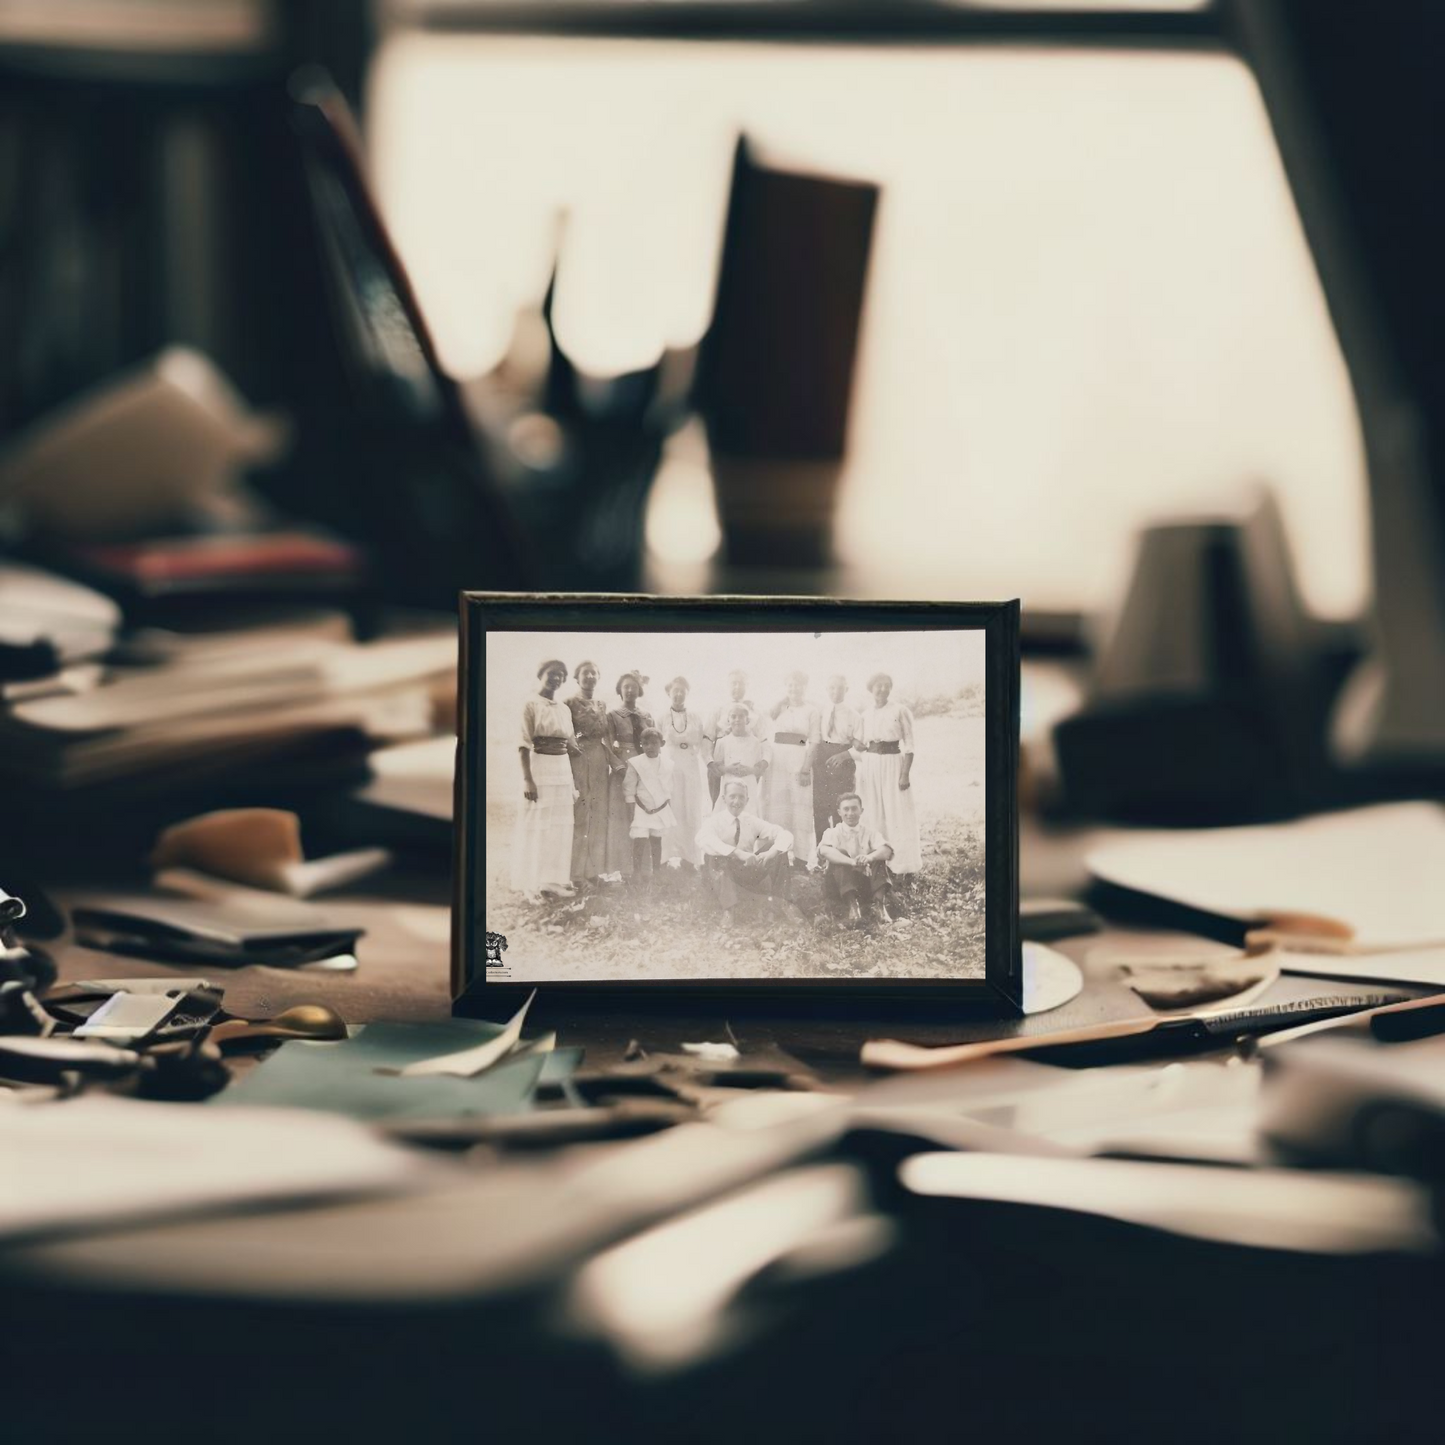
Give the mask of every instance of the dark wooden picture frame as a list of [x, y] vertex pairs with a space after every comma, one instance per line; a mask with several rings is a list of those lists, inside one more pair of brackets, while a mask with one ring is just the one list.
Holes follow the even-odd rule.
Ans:
[[[767, 1001], [892, 999], [898, 1001], [950, 1000], [1017, 1016], [1022, 1010], [1022, 975], [1018, 920], [1019, 602], [911, 603], [802, 598], [724, 597], [672, 598], [610, 594], [515, 594], [466, 592], [460, 598], [459, 748], [456, 775], [452, 992], [456, 1014], [503, 1017], [536, 988], [549, 1004], [649, 999]], [[604, 979], [586, 982], [487, 982], [488, 939], [485, 916], [486, 738], [484, 685], [488, 633], [536, 632], [542, 657], [547, 633], [704, 632], [742, 633], [982, 631], [985, 641], [985, 941], [983, 978], [857, 979], [842, 977], [785, 979], [719, 978], [702, 980]]]

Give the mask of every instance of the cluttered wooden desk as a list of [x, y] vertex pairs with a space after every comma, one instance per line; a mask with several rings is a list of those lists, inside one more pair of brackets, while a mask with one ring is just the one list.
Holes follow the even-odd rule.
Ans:
[[[58, 977], [9, 989], [13, 1029], [58, 1039], [117, 999], [144, 1012], [156, 986], [182, 990], [176, 1039], [129, 1050], [116, 1032], [80, 1044], [117, 1060], [107, 1078], [23, 1059], [0, 1116], [10, 1174], [0, 1213], [0, 1272], [29, 1329], [0, 1348], [17, 1372], [32, 1339], [64, 1338], [102, 1397], [164, 1363], [180, 1377], [247, 1370], [207, 1425], [214, 1439], [252, 1440], [264, 1429], [474, 1437], [479, 1408], [505, 1438], [527, 1430], [544, 1398], [555, 1426], [607, 1439], [685, 1430], [693, 1437], [890, 1439], [949, 1413], [962, 1390], [972, 1424], [995, 1433], [1064, 1429], [1079, 1401], [1130, 1429], [1214, 1438], [1218, 1422], [1176, 1418], [1203, 1377], [1253, 1380], [1248, 1424], [1351, 1439], [1365, 1419], [1404, 1431], [1429, 1418], [1415, 1305], [1439, 1264], [1435, 1201], [1440, 1061], [1432, 1011], [1375, 1014], [1445, 986], [1431, 883], [1442, 854], [1440, 809], [1416, 802], [1237, 831], [1069, 831], [1026, 811], [1021, 850], [1026, 929], [1080, 971], [1082, 990], [1019, 1020], [899, 1010], [613, 1008], [549, 1015], [544, 999], [511, 1038], [502, 1019], [451, 1019], [447, 697], [455, 643], [432, 627], [370, 647], [313, 613], [221, 638], [132, 633], [107, 684], [73, 678], [48, 698], [10, 703], [6, 724], [46, 776], [80, 781], [46, 793], [23, 871], [38, 888], [18, 947], [48, 950]], [[969, 1062], [950, 1068], [868, 1067], [863, 1048], [890, 1040], [917, 1050], [967, 1044]], [[1352, 1372], [1330, 1402], [1262, 1364], [1282, 1350]], [[67, 1437], [82, 1425], [39, 1395], [10, 1412], [18, 1438]], [[258, 740], [313, 726], [321, 702], [329, 726], [300, 767], [277, 768]], [[197, 733], [226, 761], [220, 793], [191, 781]], [[215, 810], [176, 833], [172, 776]], [[216, 836], [216, 817], [282, 843], [276, 858]], [[285, 1021], [309, 1004], [330, 1041], [286, 1038]], [[1049, 1035], [1103, 1029], [1088, 1055], [1048, 1045]], [[299, 838], [274, 806], [290, 800], [307, 823]], [[105, 732], [66, 727], [100, 707]], [[461, 1052], [473, 1060], [459, 1075], [435, 1065]], [[33, 782], [10, 758], [16, 797]], [[1245, 1295], [1270, 1307], [1239, 1319]], [[363, 766], [347, 771], [358, 729]]]
[[[538, 1416], [602, 1439], [674, 1428], [701, 1439], [895, 1438], [956, 1407], [986, 1436], [1062, 1429], [1077, 1410], [1097, 1410], [1124, 1437], [1217, 1438], [1218, 1417], [1179, 1415], [1179, 1401], [1219, 1378], [1249, 1392], [1239, 1437], [1411, 1438], [1424, 1419], [1427, 1342], [1417, 1311], [1439, 1269], [1430, 1180], [1438, 1046], [1372, 1040], [1367, 1023], [1266, 1055], [1272, 1084], [1249, 1046], [1077, 1070], [1017, 1057], [893, 1079], [858, 1067], [858, 1044], [881, 1027], [924, 1044], [959, 1037], [950, 1023], [613, 1013], [529, 1021], [529, 1031], [558, 1028], [557, 1053], [579, 1048], [570, 1091], [543, 1088], [520, 1121], [623, 1101], [635, 1116], [610, 1139], [564, 1143], [500, 1117], [377, 1119], [372, 1130], [304, 1110], [269, 1111], [258, 1135], [252, 1110], [154, 1104], [149, 1130], [73, 1102], [75, 1128], [43, 1127], [48, 1108], [5, 1111], [15, 1159], [66, 1150], [71, 1188], [40, 1171], [11, 1186], [2, 1270], [27, 1338], [62, 1338], [96, 1390], [112, 1391], [145, 1365], [223, 1377], [206, 1425], [211, 1439], [254, 1439], [257, 1430], [416, 1430], [433, 1439], [474, 1436], [479, 1411], [507, 1437]], [[359, 883], [325, 900], [336, 922], [367, 929], [354, 974], [247, 966], [222, 973], [226, 1011], [255, 1018], [322, 1001], [355, 1025], [447, 1027], [445, 884], [426, 870]], [[1054, 943], [1083, 968], [1090, 1007], [1117, 1007], [1125, 968], [1147, 981], [1239, 965], [1240, 950], [1192, 931], [1113, 924]], [[1030, 834], [1024, 846], [1052, 891], [1067, 885], [1101, 838]], [[59, 983], [177, 972], [58, 941]], [[23, 1438], [63, 1437], [74, 1422], [49, 1399], [32, 1399], [11, 1415]], [[1277, 974], [1263, 998], [1276, 1004], [1341, 993], [1346, 980]], [[1322, 1152], [1312, 1172], [1282, 1169], [1289, 1130]], [[54, 890], [66, 911], [114, 892], [92, 882]], [[1411, 983], [1361, 982], [1397, 998], [1429, 992], [1417, 954]], [[1396, 1121], [1382, 1134], [1350, 1130], [1372, 1099]], [[1324, 1393], [1308, 1380], [1323, 1368], [1349, 1371]], [[700, 1043], [732, 1044], [739, 1057], [685, 1053]]]
[[[1445, 813], [1440, 522], [1439, 227], [1419, 188], [1438, 149], [1437, 22], [1334, 4], [1240, 0], [1181, 15], [999, 6], [35, 6], [0, 26], [1, 286], [15, 337], [0, 366], [0, 890], [0, 1038], [0, 1441], [130, 1439], [199, 1429], [206, 1439], [712, 1441], [1439, 1439], [1435, 1300], [1445, 1279]], [[508, 928], [522, 994], [526, 940], [578, 977], [599, 953], [664, 985], [649, 1001], [459, 1008], [449, 978], [458, 590], [948, 599], [986, 578], [1066, 610], [1024, 613], [1024, 772], [984, 724], [998, 692], [900, 641], [716, 647], [685, 626], [644, 656], [632, 637], [543, 647], [522, 627], [485, 752], [506, 786], [479, 800], [498, 889], [460, 930]], [[943, 984], [971, 984], [1017, 902], [1015, 804], [1022, 803], [1023, 1016], [879, 1002], [678, 1003], [680, 981]], [[726, 91], [733, 63], [754, 99], [698, 126], [706, 75]], [[687, 219], [706, 151], [721, 162], [713, 220]], [[695, 761], [674, 805], [655, 767], [659, 745]], [[713, 819], [742, 793], [769, 815], [728, 837]], [[506, 120], [501, 169], [454, 164]], [[529, 181], [585, 225], [531, 224]], [[490, 245], [532, 232], [531, 287]], [[604, 118], [629, 51], [649, 80]], [[567, 36], [472, 40], [446, 31], [535, 26]], [[1238, 509], [1229, 479], [1247, 473], [1280, 488]], [[1371, 597], [1359, 495], [1369, 482], [1376, 586]], [[1084, 615], [1123, 583], [1118, 619]], [[955, 78], [933, 64], [978, 41]], [[1024, 146], [977, 146], [980, 124]]]

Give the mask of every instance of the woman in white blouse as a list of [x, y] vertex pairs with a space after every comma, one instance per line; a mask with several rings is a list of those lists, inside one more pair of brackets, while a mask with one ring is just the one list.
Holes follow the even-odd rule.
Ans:
[[860, 730], [853, 749], [858, 764], [856, 788], [863, 801], [863, 816], [889, 841], [894, 853], [887, 866], [893, 875], [913, 874], [921, 869], [921, 847], [910, 777], [914, 758], [914, 730], [912, 713], [906, 705], [889, 700], [893, 683], [888, 673], [878, 673], [868, 680], [867, 688], [874, 698], [873, 706], [862, 709]]
[[811, 862], [815, 849], [812, 767], [821, 736], [819, 710], [806, 701], [807, 674], [799, 671], [788, 674], [785, 697], [771, 709], [770, 765], [763, 779], [762, 793], [764, 818], [791, 834], [794, 861]]
[[671, 799], [675, 822], [663, 834], [663, 856], [680, 858], [685, 867], [695, 868], [700, 861], [695, 838], [709, 807], [706, 767], [707, 749], [704, 718], [686, 706], [690, 685], [685, 677], [677, 676], [667, 686], [671, 706], [655, 725], [663, 735], [666, 755], [671, 762], [672, 780]]
[[512, 860], [512, 886], [526, 895], [570, 896], [574, 891], [570, 883], [575, 791], [569, 754], [581, 753], [575, 738], [572, 712], [554, 696], [567, 678], [567, 666], [558, 659], [544, 661], [536, 673], [542, 684], [538, 694], [528, 699], [523, 708], [519, 749], [523, 782], [523, 801], [516, 828]]

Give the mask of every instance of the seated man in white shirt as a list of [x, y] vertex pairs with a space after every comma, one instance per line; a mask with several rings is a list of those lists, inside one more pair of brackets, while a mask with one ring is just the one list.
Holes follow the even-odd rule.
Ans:
[[859, 793], [849, 791], [836, 799], [840, 822], [824, 831], [818, 846], [818, 855], [825, 865], [824, 890], [829, 900], [847, 905], [843, 927], [856, 928], [863, 920], [865, 908], [882, 923], [893, 922], [888, 908], [889, 884], [887, 861], [893, 856], [893, 849], [878, 831], [862, 821], [863, 805]]
[[707, 816], [695, 839], [704, 859], [704, 877], [724, 911], [724, 924], [731, 925], [740, 890], [775, 898], [787, 904], [786, 886], [789, 873], [788, 854], [793, 842], [792, 833], [744, 809], [749, 795], [745, 782], [736, 778], [727, 778], [722, 786], [722, 806]]

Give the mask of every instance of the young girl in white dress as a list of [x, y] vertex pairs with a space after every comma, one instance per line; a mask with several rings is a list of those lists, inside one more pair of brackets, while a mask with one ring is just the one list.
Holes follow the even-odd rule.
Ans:
[[863, 801], [863, 815], [888, 841], [894, 850], [887, 867], [893, 875], [914, 874], [921, 870], [921, 848], [910, 775], [914, 759], [913, 715], [906, 705], [889, 700], [893, 681], [887, 673], [877, 673], [866, 684], [875, 704], [862, 710], [861, 729], [853, 750], [858, 762], [856, 789]]
[[671, 806], [672, 768], [661, 756], [664, 735], [654, 727], [643, 728], [639, 740], [644, 752], [628, 760], [624, 784], [625, 796], [632, 813], [630, 836], [633, 841], [633, 879], [643, 884], [662, 867], [662, 836], [667, 829], [676, 827], [678, 821]]

